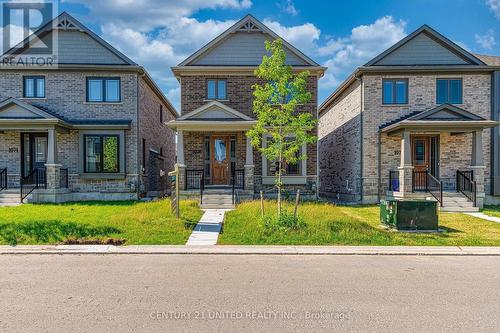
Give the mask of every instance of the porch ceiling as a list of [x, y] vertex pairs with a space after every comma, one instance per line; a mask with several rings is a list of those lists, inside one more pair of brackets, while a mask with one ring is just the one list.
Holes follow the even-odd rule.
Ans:
[[256, 123], [256, 121], [248, 121], [230, 120], [232, 121], [224, 120], [193, 120], [177, 121], [179, 120], [166, 123], [169, 127], [177, 130], [194, 131], [221, 131], [225, 132], [238, 131], [248, 130], [252, 128]]

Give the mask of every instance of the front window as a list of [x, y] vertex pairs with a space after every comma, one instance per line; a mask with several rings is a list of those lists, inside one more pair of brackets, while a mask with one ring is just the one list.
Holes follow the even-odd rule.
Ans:
[[[302, 149], [299, 149], [296, 153], [297, 160], [295, 164], [285, 162], [282, 170], [285, 176], [300, 176], [302, 173], [302, 164], [300, 158], [302, 155]], [[267, 160], [267, 176], [273, 176], [278, 174], [279, 168], [279, 162], [277, 161]], [[269, 143], [272, 139], [268, 137], [267, 142]], [[293, 139], [288, 139], [291, 140]]]
[[408, 104], [408, 79], [383, 79], [383, 104]]
[[104, 102], [115, 103], [121, 101], [120, 84], [120, 78], [87, 78], [87, 102]]
[[436, 86], [437, 94], [436, 92], [437, 100], [437, 104], [443, 104], [447, 103], [452, 104], [462, 104], [462, 79], [438, 79]]
[[208, 80], [207, 81], [207, 99], [218, 100], [223, 100], [227, 99], [226, 86], [227, 88], [227, 81], [225, 80], [220, 80], [210, 79]]
[[119, 137], [116, 135], [84, 135], [84, 172], [89, 173], [119, 173]]
[[26, 76], [25, 78], [24, 76], [23, 91], [23, 97], [26, 98], [45, 98], [45, 77], [41, 76]]

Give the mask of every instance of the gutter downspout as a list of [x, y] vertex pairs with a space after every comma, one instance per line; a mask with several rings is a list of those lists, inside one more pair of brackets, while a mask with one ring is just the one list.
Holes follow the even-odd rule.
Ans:
[[378, 138], [377, 147], [378, 151], [377, 158], [377, 171], [378, 175], [377, 194], [377, 202], [380, 202], [381, 198], [381, 188], [382, 183], [381, 166], [381, 138], [382, 134], [380, 130], [378, 132]]
[[363, 77], [361, 76], [357, 76], [356, 78], [360, 83], [360, 201], [363, 202], [364, 193], [363, 188], [363, 169], [364, 165], [363, 160], [364, 153], [363, 146], [363, 129], [364, 125], [363, 122], [364, 100], [364, 94]]
[[[320, 181], [321, 183], [320, 176], [319, 150], [319, 140], [317, 140], [316, 145], [316, 199], [319, 199], [319, 194], [320, 185]], [[318, 98], [319, 98], [318, 93], [318, 89], [316, 89], [316, 107], [317, 105], [316, 113], [317, 127], [316, 125], [317, 136], [319, 133], [319, 117]], [[317, 81], [316, 85], [318, 85], [318, 78]]]
[[142, 178], [141, 158], [139, 157], [143, 154], [139, 151], [145, 148], [141, 146], [142, 139], [142, 134], [140, 130], [140, 80], [146, 75], [143, 73], [139, 73], [137, 77], [137, 85], [136, 89], [137, 103], [137, 110], [136, 114], [137, 120], [137, 131], [136, 148], [137, 146], [136, 153], [136, 162], [137, 178], [138, 182], [136, 191], [138, 198], [141, 192]]

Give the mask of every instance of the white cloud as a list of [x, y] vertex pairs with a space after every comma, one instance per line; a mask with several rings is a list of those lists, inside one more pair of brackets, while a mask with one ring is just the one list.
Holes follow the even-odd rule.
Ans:
[[489, 29], [484, 35], [475, 34], [475, 39], [476, 43], [480, 45], [482, 48], [487, 50], [491, 50], [494, 45], [496, 44], [495, 37], [495, 33], [493, 29]]
[[146, 32], [159, 27], [165, 27], [175, 23], [179, 18], [188, 17], [199, 10], [206, 9], [249, 9], [252, 5], [252, 0], [169, 0], [167, 4], [164, 0], [144, 0], [140, 1], [132, 0], [62, 0], [71, 3], [79, 3], [90, 9], [89, 19], [101, 22], [109, 22], [110, 20], [117, 25], [133, 26], [135, 30]]
[[288, 27], [282, 25], [278, 22], [266, 19], [262, 22], [277, 34], [283, 38], [288, 42], [293, 45], [297, 48], [306, 53], [310, 54], [313, 49], [317, 48], [316, 43], [319, 40], [321, 32], [314, 24], [310, 23], [306, 23], [301, 25]]
[[499, 19], [500, 17], [500, 0], [487, 0], [487, 4], [490, 8], [495, 14]]
[[286, 0], [286, 1], [279, 3], [278, 6], [282, 12], [295, 16], [299, 14], [299, 11], [296, 9], [294, 4], [292, 0]]
[[353, 28], [349, 36], [334, 39], [330, 39], [322, 46], [318, 47], [316, 51], [319, 56], [327, 56], [330, 58], [323, 63], [329, 68], [321, 82], [323, 88], [334, 88], [352, 71], [357, 67], [362, 65], [407, 35], [405, 31], [406, 22], [401, 20], [397, 21], [391, 16], [385, 16], [378, 19], [373, 23], [368, 25], [361, 25]]
[[24, 40], [24, 38], [32, 33], [32, 31], [26, 31], [23, 26], [16, 25], [12, 24], [10, 24], [5, 27], [0, 27], [0, 36], [2, 36], [2, 38], [0, 38], [0, 54], [2, 54], [4, 49], [4, 39], [3, 37], [4, 29], [6, 29], [9, 35], [10, 39], [10, 45], [5, 45], [5, 50], [7, 50], [15, 46], [19, 43]]

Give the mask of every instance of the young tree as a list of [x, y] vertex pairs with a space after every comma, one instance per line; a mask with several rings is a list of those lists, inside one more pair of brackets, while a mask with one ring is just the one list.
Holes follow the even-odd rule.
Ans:
[[[286, 54], [280, 39], [271, 42], [266, 42], [266, 49], [271, 55], [264, 56], [262, 62], [255, 71], [255, 75], [260, 79], [265, 80], [264, 84], [253, 84], [254, 95], [253, 110], [257, 118], [257, 122], [252, 129], [247, 132], [247, 136], [251, 139], [252, 144], [266, 159], [277, 162], [276, 175], [276, 185], [278, 192], [278, 217], [282, 212], [282, 197], [284, 165], [289, 164], [295, 164], [307, 158], [306, 154], [302, 154], [302, 145], [315, 143], [318, 138], [310, 133], [315, 128], [317, 121], [310, 112], [297, 112], [297, 106], [309, 102], [312, 94], [305, 89], [309, 72], [305, 71], [294, 73], [291, 66], [285, 64]], [[267, 139], [266, 144], [263, 148], [262, 141]]]

